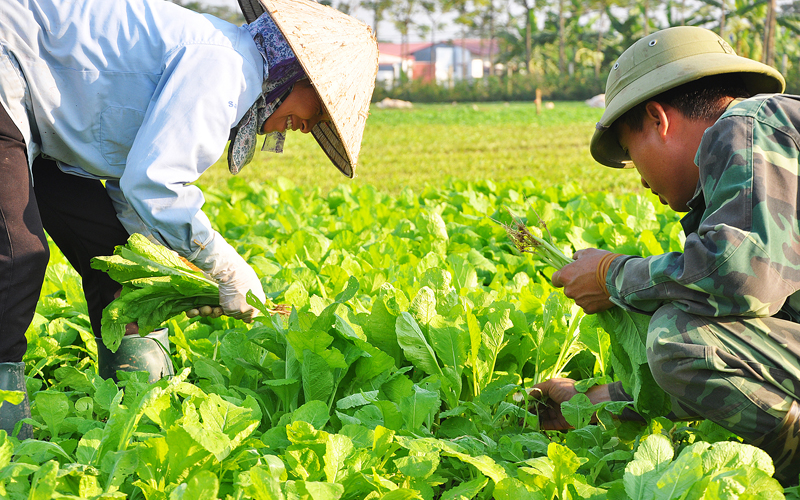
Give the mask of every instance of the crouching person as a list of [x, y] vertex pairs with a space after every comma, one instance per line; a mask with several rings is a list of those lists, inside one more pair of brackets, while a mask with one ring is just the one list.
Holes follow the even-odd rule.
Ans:
[[[800, 267], [800, 189], [800, 97], [783, 94], [784, 78], [773, 68], [736, 55], [729, 45], [713, 32], [692, 26], [665, 29], [639, 40], [622, 54], [610, 72], [606, 89], [607, 107], [591, 141], [591, 154], [601, 165], [619, 168], [636, 167], [642, 183], [675, 211], [686, 213], [681, 222], [686, 236], [684, 251], [643, 258], [587, 249], [575, 253], [575, 261], [554, 274], [551, 280], [589, 314], [617, 306], [652, 315], [648, 336], [648, 362], [657, 383], [673, 398], [673, 418], [703, 418], [716, 422], [772, 455], [778, 480], [786, 485], [797, 484], [800, 467]], [[556, 408], [575, 394], [573, 381], [555, 378], [534, 388], [551, 399], [553, 411], [539, 416], [545, 428], [562, 428], [566, 425]], [[592, 402], [629, 399], [618, 383], [592, 388], [587, 394]]]

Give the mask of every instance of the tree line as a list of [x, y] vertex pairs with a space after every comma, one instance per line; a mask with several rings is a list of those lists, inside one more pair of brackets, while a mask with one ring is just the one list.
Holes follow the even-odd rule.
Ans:
[[[375, 36], [381, 41], [382, 26], [390, 22], [401, 36], [401, 44], [407, 44], [412, 35], [433, 43], [444, 41], [442, 32], [456, 28], [462, 38], [478, 38], [498, 44], [499, 50], [494, 57], [492, 69], [483, 80], [464, 82], [440, 89], [408, 81], [393, 89], [378, 89], [378, 96], [407, 97], [416, 96], [420, 101], [531, 99], [537, 87], [546, 97], [568, 99], [586, 98], [603, 91], [608, 70], [622, 51], [642, 36], [670, 26], [688, 25], [701, 26], [715, 31], [728, 41], [738, 54], [776, 67], [787, 78], [787, 92], [800, 92], [800, 0], [778, 1], [772, 0], [321, 0], [345, 13], [368, 12]], [[183, 4], [196, 10], [209, 9], [196, 2]], [[214, 7], [217, 15], [226, 8]]]

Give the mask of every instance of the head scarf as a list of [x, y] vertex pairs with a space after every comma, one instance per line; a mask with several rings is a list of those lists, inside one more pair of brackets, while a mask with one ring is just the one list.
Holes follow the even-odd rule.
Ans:
[[[280, 105], [291, 91], [295, 83], [306, 76], [294, 53], [280, 30], [275, 24], [267, 11], [252, 23], [245, 25], [252, 36], [264, 62], [264, 78], [261, 95], [231, 131], [231, 142], [228, 153], [229, 171], [235, 175], [253, 159], [258, 134], [263, 134], [262, 129], [265, 121]], [[273, 132], [268, 134], [261, 149], [278, 153], [282, 152], [286, 133]]]

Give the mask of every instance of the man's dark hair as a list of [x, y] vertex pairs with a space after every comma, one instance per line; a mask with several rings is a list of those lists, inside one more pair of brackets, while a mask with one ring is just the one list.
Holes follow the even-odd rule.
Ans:
[[643, 129], [647, 103], [653, 101], [675, 108], [689, 120], [716, 120], [725, 110], [729, 103], [730, 98], [747, 98], [753, 96], [747, 89], [741, 76], [737, 74], [721, 74], [706, 77], [681, 85], [650, 98], [630, 109], [615, 122], [615, 127], [622, 123], [628, 126], [632, 131], [639, 131]]

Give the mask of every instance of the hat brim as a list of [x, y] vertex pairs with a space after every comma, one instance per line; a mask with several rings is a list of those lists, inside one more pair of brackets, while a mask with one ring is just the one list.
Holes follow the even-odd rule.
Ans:
[[262, 5], [259, 0], [237, 0], [241, 10], [247, 24], [249, 24], [255, 21], [259, 16], [265, 12], [265, 9]]
[[337, 10], [310, 0], [238, 0], [247, 21], [252, 22], [262, 14], [268, 12], [292, 49], [316, 93], [330, 121], [320, 122], [312, 130], [312, 135], [337, 169], [349, 178], [354, 178], [362, 138], [378, 67], [378, 53], [377, 42], [369, 26]]
[[[597, 125], [590, 144], [590, 151], [594, 159], [603, 165], [615, 168], [632, 168], [631, 160], [621, 147], [615, 134], [610, 130], [616, 120], [633, 107], [666, 91], [698, 79], [708, 76], [723, 74], [740, 74], [750, 94], [773, 93], [781, 93], [785, 87], [784, 79], [778, 71], [771, 67], [756, 61], [732, 54], [706, 54], [687, 57], [670, 63], [653, 70], [645, 76], [632, 82], [615, 96], [608, 105]], [[698, 67], [705, 68], [700, 72], [696, 71]]]
[[317, 123], [311, 130], [312, 135], [334, 165], [343, 174], [349, 178], [353, 178], [355, 173], [352, 163], [349, 158], [345, 147], [340, 135], [333, 122], [326, 121]]

